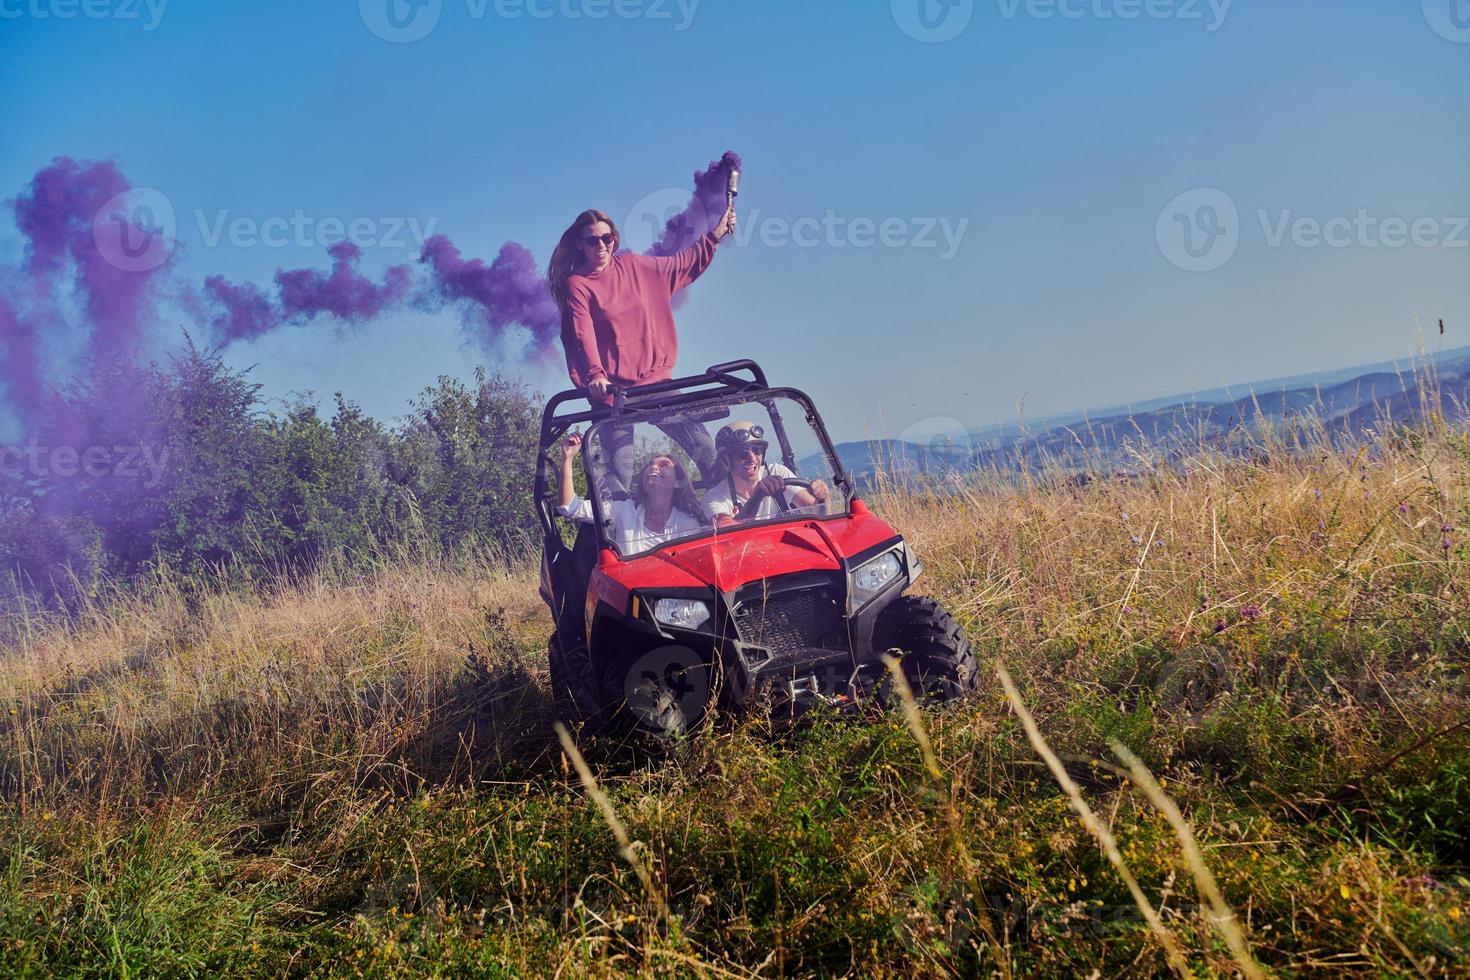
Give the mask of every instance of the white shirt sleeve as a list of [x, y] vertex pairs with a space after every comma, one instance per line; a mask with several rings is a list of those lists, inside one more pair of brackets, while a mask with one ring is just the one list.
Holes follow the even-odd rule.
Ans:
[[590, 502], [575, 494], [569, 504], [564, 507], [558, 507], [558, 513], [578, 523], [593, 523], [593, 515]]

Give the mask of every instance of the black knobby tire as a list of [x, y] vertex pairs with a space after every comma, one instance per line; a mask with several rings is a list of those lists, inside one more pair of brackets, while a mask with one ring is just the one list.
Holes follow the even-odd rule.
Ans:
[[548, 650], [551, 684], [556, 712], [561, 721], [574, 732], [586, 727], [593, 727], [603, 713], [595, 675], [587, 648], [581, 645], [570, 651], [564, 650], [559, 637], [553, 634], [549, 641]]
[[896, 649], [902, 652], [902, 669], [916, 697], [922, 701], [948, 701], [962, 697], [976, 690], [979, 679], [979, 666], [969, 643], [956, 620], [935, 599], [919, 596], [901, 596], [884, 612], [880, 627], [880, 649]]
[[630, 695], [629, 702], [636, 701], [638, 705], [637, 711], [631, 711], [636, 731], [642, 736], [661, 744], [676, 742], [687, 733], [687, 720], [675, 691], [662, 681], [649, 679], [639, 684]]

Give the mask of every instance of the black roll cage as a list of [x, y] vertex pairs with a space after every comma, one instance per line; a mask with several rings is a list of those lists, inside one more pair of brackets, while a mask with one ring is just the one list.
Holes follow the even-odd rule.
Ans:
[[[596, 424], [616, 418], [632, 424], [677, 408], [716, 403], [754, 392], [791, 397], [807, 408], [807, 418], [833, 467], [833, 477], [851, 499], [854, 490], [820, 416], [810, 398], [798, 389], [770, 387], [763, 369], [754, 360], [745, 359], [713, 365], [701, 374], [625, 389], [613, 387], [613, 406], [594, 403], [584, 389], [569, 389], [550, 398], [544, 408], [538, 447], [534, 491], [535, 508], [544, 534], [547, 559], [568, 551], [556, 523], [555, 485], [561, 464], [551, 458], [549, 451], [572, 427], [585, 423]], [[778, 411], [773, 404], [765, 406], [770, 410], [783, 460], [790, 470], [797, 470], [788, 434]], [[582, 461], [594, 514], [603, 513], [587, 452]], [[599, 550], [610, 546], [600, 521], [592, 521]], [[578, 404], [574, 409], [563, 414], [559, 410]], [[738, 376], [748, 372], [749, 379]]]

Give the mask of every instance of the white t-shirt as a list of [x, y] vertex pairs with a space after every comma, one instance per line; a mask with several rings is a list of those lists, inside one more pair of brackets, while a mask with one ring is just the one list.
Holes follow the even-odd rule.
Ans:
[[[732, 499], [732, 481], [728, 478], [709, 489], [702, 502], [711, 521], [722, 515], [734, 518], [747, 501], [747, 498], [736, 496]], [[762, 464], [756, 483], [769, 476], [776, 476], [785, 479], [797, 479], [797, 475], [781, 463]], [[767, 495], [760, 503], [755, 519], [767, 519], [777, 517], [781, 512], [774, 496]], [[800, 488], [788, 487], [784, 492], [788, 505], [794, 505], [794, 496]]]
[[[653, 531], [646, 526], [644, 509], [632, 499], [612, 501], [608, 506], [612, 519], [612, 540], [620, 555], [625, 557], [644, 552], [676, 538], [706, 530], [708, 525], [676, 508], [672, 509], [662, 531]], [[574, 495], [572, 500], [566, 507], [558, 508], [561, 514], [579, 523], [592, 523], [595, 517], [589, 501]]]

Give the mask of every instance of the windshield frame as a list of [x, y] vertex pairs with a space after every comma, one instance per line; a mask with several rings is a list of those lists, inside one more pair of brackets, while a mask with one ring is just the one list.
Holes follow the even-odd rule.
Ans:
[[[625, 561], [645, 557], [666, 547], [705, 537], [754, 527], [799, 521], [824, 521], [849, 517], [855, 493], [851, 479], [844, 469], [825, 425], [813, 402], [805, 393], [793, 388], [766, 387], [735, 392], [712, 399], [707, 391], [657, 399], [657, 403], [640, 406], [636, 399], [630, 399], [621, 413], [612, 413], [593, 422], [584, 436], [582, 463], [594, 519], [592, 523], [599, 550], [611, 550]], [[742, 521], [736, 526], [717, 530], [712, 524], [706, 524], [700, 532], [677, 537], [631, 556], [622, 555], [604, 528], [600, 482], [593, 470], [590, 448], [604, 428], [642, 424], [651, 425], [683, 409], [697, 410], [746, 405], [760, 405], [763, 401], [785, 399], [799, 405], [805, 413], [802, 420], [816, 436], [831, 472], [832, 482], [843, 491], [845, 506], [841, 511], [823, 514], [806, 513], [796, 510], [782, 512], [771, 518]]]

